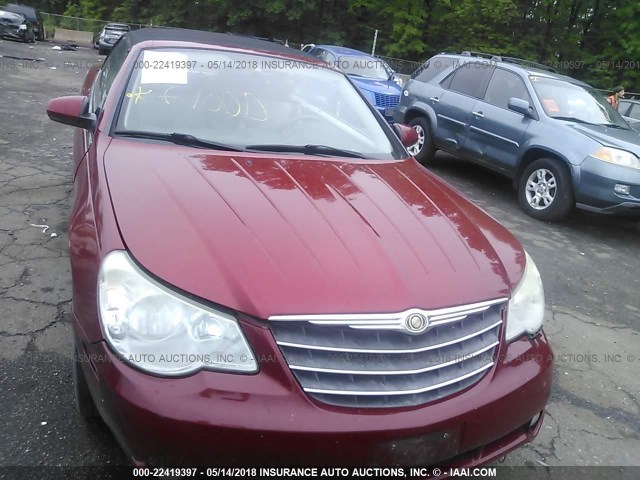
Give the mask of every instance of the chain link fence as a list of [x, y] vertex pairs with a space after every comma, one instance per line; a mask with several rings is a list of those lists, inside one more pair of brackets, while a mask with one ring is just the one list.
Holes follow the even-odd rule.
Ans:
[[[48, 38], [52, 38], [56, 27], [58, 28], [71, 30], [99, 33], [107, 23], [113, 23], [113, 20], [98, 20], [79, 17], [67, 16], [41, 12], [46, 33]], [[153, 25], [122, 22], [115, 23], [126, 23], [132, 29], [138, 29], [144, 27], [148, 27]]]
[[[59, 28], [78, 31], [91, 32], [97, 35], [107, 23], [113, 23], [113, 20], [99, 20], [41, 12], [46, 34], [48, 38], [53, 38], [55, 27]], [[387, 62], [397, 73], [405, 75], [410, 75], [423, 63], [414, 61], [378, 55], [376, 56]], [[298, 43], [290, 41], [286, 39], [266, 38], [261, 39], [283, 44], [287, 44], [293, 48], [299, 48]], [[123, 22], [114, 22], [128, 24], [132, 30], [147, 27], [161, 27], [157, 25]]]

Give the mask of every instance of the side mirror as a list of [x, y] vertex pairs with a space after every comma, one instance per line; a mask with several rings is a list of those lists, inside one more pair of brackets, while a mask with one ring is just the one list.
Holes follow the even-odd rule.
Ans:
[[403, 124], [395, 123], [393, 126], [395, 132], [402, 143], [406, 147], [410, 147], [418, 142], [418, 134], [414, 128]]
[[87, 113], [88, 97], [82, 96], [66, 96], [50, 100], [46, 109], [48, 117], [52, 120], [63, 124], [72, 126], [83, 129], [94, 130], [96, 123], [96, 116], [92, 113]]
[[513, 111], [520, 113], [529, 118], [534, 118], [533, 110], [529, 103], [525, 100], [515, 97], [511, 97], [508, 101], [508, 108]]

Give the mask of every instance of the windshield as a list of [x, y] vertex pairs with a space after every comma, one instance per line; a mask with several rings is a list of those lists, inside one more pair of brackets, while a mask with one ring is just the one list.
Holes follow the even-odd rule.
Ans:
[[392, 69], [382, 60], [371, 57], [345, 56], [340, 56], [336, 63], [336, 66], [349, 75], [355, 75], [363, 77], [384, 80], [388, 80], [393, 73]]
[[18, 5], [8, 5], [2, 8], [8, 12], [14, 12], [23, 16], [31, 21], [37, 21], [35, 11], [27, 7], [23, 7]]
[[155, 49], [142, 51], [136, 62], [125, 92], [115, 131], [151, 132], [165, 134], [177, 133], [191, 135], [197, 139], [242, 149], [249, 145], [280, 146], [270, 151], [289, 151], [284, 147], [315, 145], [354, 152], [368, 158], [391, 159], [406, 157], [390, 131], [384, 127], [345, 76], [319, 65], [256, 55], [201, 49]]
[[130, 31], [130, 28], [126, 25], [107, 25], [104, 29], [112, 33], [124, 33]]
[[612, 108], [603, 95], [590, 88], [575, 84], [562, 80], [538, 76], [530, 76], [531, 83], [547, 115], [552, 118], [571, 119], [582, 122], [603, 125], [614, 125], [628, 129], [628, 125], [616, 110]]
[[18, 25], [23, 24], [25, 19], [22, 15], [1, 11], [0, 11], [0, 23], [8, 25]]

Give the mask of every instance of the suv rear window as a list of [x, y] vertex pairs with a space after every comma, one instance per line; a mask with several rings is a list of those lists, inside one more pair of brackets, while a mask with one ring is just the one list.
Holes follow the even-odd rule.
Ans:
[[440, 73], [453, 65], [456, 59], [449, 57], [434, 57], [425, 62], [425, 63], [412, 74], [411, 78], [412, 78], [424, 83], [428, 82]]

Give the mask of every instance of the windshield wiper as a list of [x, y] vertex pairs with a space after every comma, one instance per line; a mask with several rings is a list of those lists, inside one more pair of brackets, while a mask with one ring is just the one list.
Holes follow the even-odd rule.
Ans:
[[354, 151], [335, 148], [330, 146], [313, 144], [305, 145], [272, 144], [271, 144], [266, 144], [262, 145], [249, 145], [245, 148], [251, 150], [277, 152], [301, 153], [307, 155], [330, 156], [337, 156], [357, 158], [367, 158], [363, 155]]
[[619, 125], [611, 123], [602, 123], [604, 124], [599, 124], [602, 126], [614, 128], [626, 130], [630, 130], [629, 129]]
[[169, 134], [163, 133], [132, 130], [116, 130], [113, 134], [124, 137], [159, 140], [166, 141], [179, 145], [189, 146], [197, 148], [206, 148], [218, 150], [233, 151], [243, 151], [241, 149], [228, 145], [201, 139], [189, 134], [175, 132]]
[[554, 116], [553, 119], [563, 120], [592, 125], [596, 125], [596, 124], [589, 122], [586, 121], [579, 118], [574, 117], [562, 116]]

